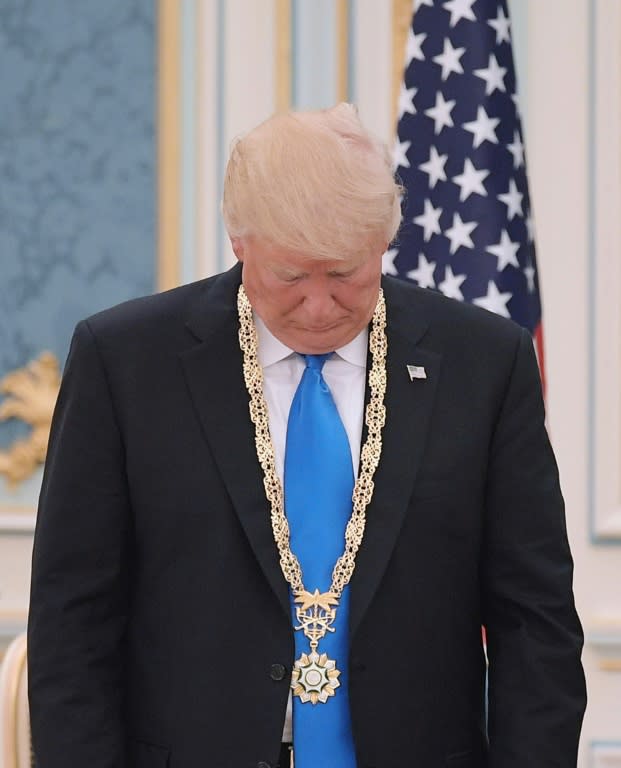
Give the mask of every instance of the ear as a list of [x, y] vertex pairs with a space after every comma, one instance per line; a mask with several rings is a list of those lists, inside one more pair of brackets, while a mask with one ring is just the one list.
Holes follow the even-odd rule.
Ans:
[[243, 240], [239, 237], [231, 237], [230, 240], [233, 251], [238, 261], [243, 263], [244, 259], [244, 245]]

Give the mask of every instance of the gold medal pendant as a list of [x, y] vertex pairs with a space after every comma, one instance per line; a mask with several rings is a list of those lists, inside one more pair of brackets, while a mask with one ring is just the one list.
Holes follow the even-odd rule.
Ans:
[[336, 662], [328, 657], [326, 653], [320, 654], [316, 652], [319, 641], [328, 632], [334, 632], [332, 625], [336, 617], [336, 610], [338, 606], [338, 597], [332, 592], [321, 593], [316, 589], [314, 594], [302, 589], [295, 595], [294, 602], [299, 604], [296, 608], [296, 617], [299, 623], [294, 630], [302, 630], [310, 642], [310, 654], [303, 653], [294, 663], [291, 686], [294, 696], [298, 696], [303, 703], [310, 702], [314, 705], [318, 703], [326, 703], [340, 685], [338, 678], [341, 673], [336, 667]]
[[326, 653], [319, 655], [314, 648], [309, 654], [302, 653], [299, 659], [295, 661], [293, 670], [291, 688], [294, 696], [298, 696], [302, 703], [310, 702], [314, 705], [318, 703], [326, 703], [329, 697], [335, 696], [335, 691], [340, 685], [338, 678], [341, 673], [336, 667], [336, 662], [328, 657]]

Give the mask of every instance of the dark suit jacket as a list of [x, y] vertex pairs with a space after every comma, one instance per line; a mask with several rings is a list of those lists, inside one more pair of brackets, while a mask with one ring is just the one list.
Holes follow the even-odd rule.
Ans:
[[[36, 532], [29, 631], [30, 698], [34, 746], [40, 768], [252, 768], [277, 763], [294, 651], [287, 588], [280, 569], [254, 444], [237, 338], [236, 294], [241, 272], [238, 266], [226, 274], [105, 311], [77, 325], [55, 415]], [[359, 767], [545, 768], [574, 766], [585, 695], [580, 659], [582, 635], [572, 599], [572, 567], [554, 458], [546, 435], [539, 379], [530, 336], [509, 321], [386, 277], [384, 284], [388, 310], [387, 419], [367, 529], [351, 585], [351, 707]], [[484, 712], [485, 665], [480, 626], [486, 624], [490, 662], [489, 747]], [[425, 366], [427, 378], [410, 381], [405, 365]]]

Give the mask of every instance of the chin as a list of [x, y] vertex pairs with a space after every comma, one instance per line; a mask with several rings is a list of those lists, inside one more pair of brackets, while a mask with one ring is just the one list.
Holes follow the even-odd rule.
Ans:
[[331, 331], [324, 334], [312, 332], [301, 333], [295, 335], [295, 345], [289, 345], [298, 352], [302, 354], [324, 354], [332, 352], [348, 343], [357, 335], [356, 331], [347, 332], [340, 329], [337, 331]]

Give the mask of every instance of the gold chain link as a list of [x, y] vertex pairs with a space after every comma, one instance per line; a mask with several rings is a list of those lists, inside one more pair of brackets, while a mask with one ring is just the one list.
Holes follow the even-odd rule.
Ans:
[[[381, 456], [382, 444], [382, 429], [385, 423], [386, 411], [384, 403], [387, 379], [386, 370], [387, 340], [385, 331], [386, 323], [386, 306], [381, 288], [373, 317], [369, 341], [372, 363], [369, 375], [370, 398], [365, 411], [367, 438], [361, 450], [359, 474], [352, 494], [353, 510], [346, 528], [344, 551], [334, 566], [330, 590], [338, 599], [354, 573], [356, 557], [364, 535], [367, 508], [372, 498], [374, 487], [373, 477]], [[297, 594], [305, 590], [300, 563], [290, 546], [290, 528], [285, 514], [283, 489], [276, 472], [274, 450], [269, 429], [268, 411], [263, 392], [263, 372], [258, 360], [258, 339], [252, 315], [252, 309], [242, 284], [238, 290], [239, 341], [243, 356], [243, 371], [246, 387], [250, 398], [249, 407], [251, 420], [255, 426], [255, 441], [257, 456], [264, 474], [264, 488], [271, 507], [271, 521], [274, 538], [279, 552], [281, 569], [293, 592]]]

